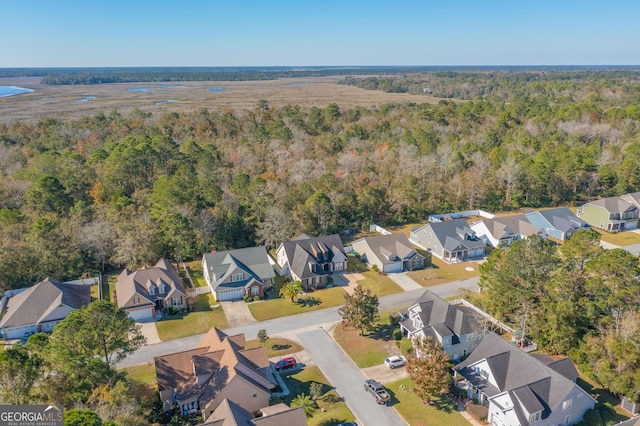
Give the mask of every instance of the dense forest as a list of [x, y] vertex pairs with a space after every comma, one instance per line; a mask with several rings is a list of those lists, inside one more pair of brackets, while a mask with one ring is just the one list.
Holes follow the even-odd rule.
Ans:
[[438, 104], [392, 104], [371, 108], [342, 108], [337, 104], [308, 108], [292, 105], [276, 108], [261, 100], [251, 110], [197, 110], [153, 116], [137, 110], [125, 117], [116, 111], [69, 121], [44, 116], [38, 121], [0, 124], [0, 290], [32, 284], [47, 276], [66, 280], [114, 266], [155, 263], [159, 257], [188, 258], [212, 249], [237, 248], [261, 243], [271, 247], [301, 232], [318, 235], [339, 231], [345, 227], [426, 221], [428, 214], [480, 207], [492, 211], [576, 204], [590, 199], [640, 190], [640, 88], [635, 70], [589, 72], [565, 71], [533, 79], [530, 72], [451, 72], [429, 75], [435, 93], [441, 85], [454, 96], [471, 100], [443, 100]]

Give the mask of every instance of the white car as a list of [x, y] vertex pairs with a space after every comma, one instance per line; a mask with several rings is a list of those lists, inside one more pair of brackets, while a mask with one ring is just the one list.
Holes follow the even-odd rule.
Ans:
[[395, 369], [393, 368], [404, 366], [406, 362], [406, 358], [403, 356], [392, 356], [386, 359], [385, 360], [385, 364], [388, 368]]

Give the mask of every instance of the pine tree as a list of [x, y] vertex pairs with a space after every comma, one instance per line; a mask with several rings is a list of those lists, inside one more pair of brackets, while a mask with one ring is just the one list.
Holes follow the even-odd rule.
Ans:
[[346, 325], [361, 330], [361, 335], [366, 330], [371, 330], [379, 319], [378, 308], [379, 302], [377, 296], [371, 294], [371, 290], [365, 289], [358, 283], [353, 294], [345, 293], [345, 305], [338, 311]]

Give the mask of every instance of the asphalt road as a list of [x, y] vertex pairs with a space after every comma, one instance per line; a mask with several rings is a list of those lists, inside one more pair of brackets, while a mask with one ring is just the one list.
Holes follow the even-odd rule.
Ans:
[[[260, 329], [266, 329], [269, 336], [274, 336], [314, 328], [326, 323], [332, 323], [340, 320], [338, 312], [338, 306], [291, 316], [289, 316], [224, 330], [228, 334], [232, 335], [242, 333], [246, 334], [247, 340], [255, 337]], [[154, 357], [192, 349], [205, 334], [200, 334], [179, 339], [143, 346], [116, 366], [121, 368], [153, 362]], [[380, 311], [412, 305], [425, 289], [421, 289], [402, 292], [380, 297], [378, 302]], [[478, 291], [478, 277], [470, 279], [442, 284], [428, 288], [441, 297], [446, 298], [458, 295], [461, 289], [473, 291]]]
[[369, 426], [394, 426], [407, 424], [399, 414], [392, 407], [379, 405], [375, 402], [374, 397], [363, 389], [366, 378], [353, 362], [338, 346], [323, 328], [300, 333], [297, 337], [325, 376], [343, 398], [345, 402], [361, 424]]

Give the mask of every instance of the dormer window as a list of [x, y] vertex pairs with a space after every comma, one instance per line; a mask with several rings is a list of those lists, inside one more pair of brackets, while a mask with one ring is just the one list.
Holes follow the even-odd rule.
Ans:
[[534, 423], [539, 421], [541, 417], [541, 412], [537, 412], [529, 415], [529, 423]]
[[133, 301], [135, 305], [136, 304], [140, 304], [140, 298], [138, 297], [134, 297]]
[[154, 286], [150, 286], [149, 289], [149, 293], [150, 295], [154, 295], [155, 293], [155, 288]]
[[158, 288], [159, 295], [160, 294], [164, 294], [165, 292], [165, 286], [164, 284], [160, 284]]

